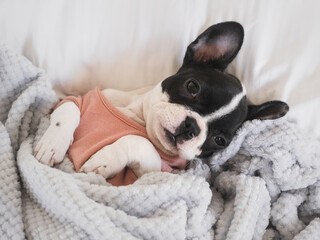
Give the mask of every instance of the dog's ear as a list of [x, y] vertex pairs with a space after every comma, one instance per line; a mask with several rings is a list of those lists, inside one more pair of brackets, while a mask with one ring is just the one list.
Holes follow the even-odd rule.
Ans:
[[289, 110], [289, 106], [285, 103], [281, 101], [271, 101], [258, 105], [249, 105], [248, 107], [248, 111], [246, 120], [260, 119], [261, 120], [272, 119], [276, 119], [284, 116]]
[[244, 32], [243, 28], [239, 23], [235, 22], [223, 22], [210, 27], [205, 31], [194, 41], [188, 46], [187, 50], [185, 55], [183, 64], [193, 63], [200, 64], [208, 64], [213, 66], [213, 67], [223, 71], [228, 65], [235, 57], [240, 49], [242, 45], [244, 36]]

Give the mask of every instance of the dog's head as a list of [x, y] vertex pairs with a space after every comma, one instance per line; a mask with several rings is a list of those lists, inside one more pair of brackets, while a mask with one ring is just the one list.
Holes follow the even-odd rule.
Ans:
[[208, 157], [214, 153], [227, 147], [231, 141], [236, 131], [244, 121], [255, 119], [274, 119], [284, 116], [289, 109], [286, 103], [279, 101], [271, 101], [257, 106], [247, 105], [246, 90], [239, 80], [234, 76], [224, 72], [229, 63], [235, 58], [243, 43], [244, 31], [241, 25], [235, 22], [224, 22], [210, 27], [188, 46], [182, 66], [175, 75], [169, 77], [153, 89], [146, 120], [146, 128], [151, 141], [160, 149], [168, 154], [175, 155], [191, 160], [195, 157]]

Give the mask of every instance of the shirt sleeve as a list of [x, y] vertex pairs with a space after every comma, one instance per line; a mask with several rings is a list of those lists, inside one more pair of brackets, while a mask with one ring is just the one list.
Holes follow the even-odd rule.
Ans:
[[58, 103], [54, 109], [54, 110], [56, 109], [63, 104], [67, 102], [74, 102], [72, 103], [76, 104], [80, 111], [81, 112], [82, 105], [83, 101], [83, 97], [81, 96], [76, 97], [74, 96], [68, 96]]

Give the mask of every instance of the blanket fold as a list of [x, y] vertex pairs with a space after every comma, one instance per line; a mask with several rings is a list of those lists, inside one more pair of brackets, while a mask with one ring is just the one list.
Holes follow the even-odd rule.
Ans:
[[146, 174], [135, 183], [127, 187], [115, 187], [107, 183], [101, 176], [94, 174], [75, 173], [70, 161], [66, 156], [64, 162], [55, 168], [51, 168], [38, 162], [33, 155], [33, 149], [49, 125], [49, 112], [56, 104], [58, 100], [49, 83], [48, 77], [41, 70], [36, 68], [25, 58], [10, 51], [1, 45], [0, 52], [1, 100], [0, 104], [1, 122], [0, 130], [1, 138], [1, 165], [0, 177], [1, 181], [0, 210], [0, 237], [6, 239], [157, 239], [191, 239], [195, 238], [204, 239], [209, 239], [213, 237], [212, 225], [217, 218], [213, 216], [210, 187], [204, 178], [195, 176], [191, 174], [170, 174], [162, 173]]
[[320, 142], [304, 137], [295, 126], [284, 119], [272, 121], [248, 121], [240, 128], [229, 147], [208, 159], [208, 166], [201, 161], [197, 160], [191, 162], [188, 169], [171, 173], [158, 172], [145, 174], [132, 185], [117, 187], [110, 185], [102, 176], [92, 173], [76, 173], [67, 155], [63, 162], [53, 168], [39, 163], [33, 156], [33, 149], [49, 125], [49, 113], [59, 100], [49, 83], [47, 75], [25, 58], [9, 50], [4, 46], [0, 46], [0, 239], [7, 239], [231, 239], [296, 239], [319, 239], [320, 225], [319, 215], [320, 211]]

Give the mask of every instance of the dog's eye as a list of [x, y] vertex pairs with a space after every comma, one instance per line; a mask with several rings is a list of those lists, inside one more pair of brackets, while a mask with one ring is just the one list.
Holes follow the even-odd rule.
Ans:
[[222, 147], [226, 146], [226, 142], [224, 138], [219, 136], [216, 136], [213, 138], [217, 145], [222, 146]]
[[199, 81], [197, 81], [193, 79], [191, 80], [189, 80], [186, 84], [187, 91], [194, 97], [195, 96], [200, 92], [200, 86], [198, 82]]

